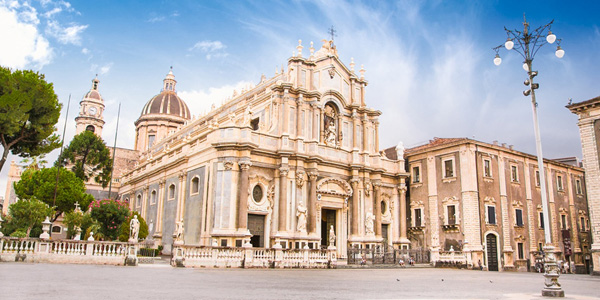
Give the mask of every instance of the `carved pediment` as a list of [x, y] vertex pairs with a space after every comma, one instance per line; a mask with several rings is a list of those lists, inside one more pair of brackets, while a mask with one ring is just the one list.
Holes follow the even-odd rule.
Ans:
[[344, 180], [328, 177], [330, 178], [325, 178], [320, 180], [317, 184], [317, 192], [321, 194], [326, 194], [343, 196], [348, 197], [352, 195], [353, 191], [349, 183]]

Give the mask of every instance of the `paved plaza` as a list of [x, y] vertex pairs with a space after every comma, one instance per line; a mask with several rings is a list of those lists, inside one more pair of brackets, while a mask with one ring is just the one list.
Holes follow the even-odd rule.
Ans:
[[[7, 263], [0, 263], [0, 293], [3, 299], [541, 299], [540, 293], [543, 283], [543, 275], [533, 273], [491, 272], [426, 268], [362, 269], [195, 269], [173, 268], [167, 265], [141, 265], [137, 267], [123, 267], [90, 265]], [[560, 277], [567, 299], [600, 299], [600, 277], [567, 274]]]

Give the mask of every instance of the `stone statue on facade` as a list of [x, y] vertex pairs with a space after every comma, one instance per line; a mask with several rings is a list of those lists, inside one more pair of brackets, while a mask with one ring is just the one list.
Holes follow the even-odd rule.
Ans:
[[334, 227], [333, 225], [330, 226], [329, 235], [329, 247], [331, 247], [335, 246], [336, 237]]
[[368, 212], [365, 220], [366, 234], [369, 235], [373, 235], [374, 233], [374, 222], [375, 216], [370, 212]]
[[395, 148], [397, 155], [397, 159], [400, 160], [404, 159], [404, 156], [405, 148], [402, 141], [401, 140]]
[[325, 137], [325, 141], [326, 145], [331, 146], [336, 146], [336, 127], [334, 121], [330, 121], [326, 128]]
[[179, 245], [183, 244], [184, 224], [183, 219], [179, 219], [181, 220], [175, 223], [176, 226], [175, 231], [173, 236], [174, 238], [174, 243]]
[[137, 218], [137, 215], [134, 215], [130, 222], [130, 230], [129, 241], [132, 242], [137, 242], [138, 238], [139, 232], [140, 223]]
[[297, 223], [297, 231], [302, 232], [306, 232], [306, 228], [307, 220], [306, 215], [307, 209], [304, 205], [303, 201], [301, 199], [297, 207], [297, 214], [296, 214], [298, 218]]

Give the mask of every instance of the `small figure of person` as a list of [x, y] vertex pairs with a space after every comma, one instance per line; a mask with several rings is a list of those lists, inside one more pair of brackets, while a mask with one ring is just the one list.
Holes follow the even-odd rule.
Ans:
[[399, 266], [401, 267], [405, 267], [405, 263], [403, 259], [404, 258], [400, 258], [398, 264], [399, 262]]
[[361, 264], [360, 262], [361, 266], [367, 265], [366, 264], [366, 258], [363, 256], [361, 260]]
[[415, 261], [413, 257], [411, 256], [409, 259], [409, 264], [410, 266], [414, 266], [415, 265]]

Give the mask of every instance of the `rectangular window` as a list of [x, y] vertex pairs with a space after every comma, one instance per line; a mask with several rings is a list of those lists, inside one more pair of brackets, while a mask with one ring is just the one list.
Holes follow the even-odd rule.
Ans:
[[516, 165], [512, 165], [511, 168], [511, 181], [514, 182], [518, 182], [518, 167]]
[[522, 243], [517, 243], [518, 257], [518, 259], [525, 259], [524, 254], [524, 244]]
[[558, 191], [562, 191], [563, 189], [563, 182], [562, 177], [563, 176], [559, 175], [557, 177], [557, 189]]
[[420, 179], [420, 167], [418, 166], [416, 166], [412, 168], [413, 172], [412, 173], [413, 179], [413, 183], [417, 183], [421, 182]]
[[487, 217], [488, 224], [496, 224], [496, 217], [495, 210], [495, 206], [487, 206]]
[[576, 193], [579, 195], [583, 194], [582, 193], [582, 189], [581, 180], [577, 179], [576, 178], [575, 184], [576, 182]]
[[260, 119], [258, 118], [256, 118], [250, 121], [252, 122], [250, 124], [253, 131], [255, 131], [259, 129], [259, 125]]
[[148, 138], [148, 149], [152, 147], [154, 145], [155, 139], [155, 135], [149, 135]]
[[540, 174], [539, 170], [536, 170], [535, 173], [535, 183], [538, 188], [540, 185]]
[[416, 227], [420, 227], [422, 226], [421, 215], [421, 209], [414, 209], [414, 226]]
[[538, 226], [542, 229], [544, 229], [544, 216], [543, 212], [539, 212], [539, 225], [541, 226]]
[[484, 159], [484, 176], [487, 177], [492, 177], [491, 168], [491, 161], [488, 159]]
[[456, 223], [456, 217], [455, 212], [456, 214], [456, 209], [455, 205], [448, 205], [447, 208], [447, 221], [448, 219], [447, 225], [455, 225]]
[[580, 226], [581, 230], [579, 231], [584, 232], [586, 231], [585, 223], [585, 219], [584, 217], [580, 217]]
[[524, 226], [523, 221], [523, 214], [522, 209], [515, 209], [515, 213], [516, 219], [515, 217], [516, 225], [517, 226]]
[[451, 160], [446, 160], [443, 162], [444, 170], [444, 178], [447, 178], [454, 177], [454, 171], [453, 160], [449, 159]]
[[567, 229], [567, 225], [566, 218], [567, 216], [563, 214], [561, 214], [561, 229], [565, 230]]

